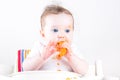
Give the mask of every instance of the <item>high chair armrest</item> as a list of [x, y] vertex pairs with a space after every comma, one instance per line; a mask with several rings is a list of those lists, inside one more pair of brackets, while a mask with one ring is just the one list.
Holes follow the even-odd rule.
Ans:
[[0, 75], [5, 75], [6, 76], [12, 73], [13, 71], [13, 66], [2, 64], [0, 64]]

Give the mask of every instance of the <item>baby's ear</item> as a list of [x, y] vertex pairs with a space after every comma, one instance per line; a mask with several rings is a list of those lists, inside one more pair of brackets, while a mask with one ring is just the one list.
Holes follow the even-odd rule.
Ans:
[[43, 30], [40, 30], [40, 35], [43, 37], [45, 37], [44, 32]]

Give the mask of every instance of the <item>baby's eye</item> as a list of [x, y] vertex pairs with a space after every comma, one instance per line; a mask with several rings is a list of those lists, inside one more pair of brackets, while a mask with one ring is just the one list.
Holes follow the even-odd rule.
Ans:
[[71, 31], [68, 29], [66, 29], [65, 32], [68, 33]]
[[58, 32], [58, 29], [53, 29], [53, 32]]

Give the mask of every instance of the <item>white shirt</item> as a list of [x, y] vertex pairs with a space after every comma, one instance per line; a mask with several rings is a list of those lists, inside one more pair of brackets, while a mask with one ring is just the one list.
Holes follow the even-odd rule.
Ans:
[[[64, 56], [59, 60], [56, 58], [56, 55], [59, 53], [55, 53], [55, 54], [51, 56], [46, 60], [44, 64], [40, 69], [41, 70], [46, 70], [59, 71], [73, 71], [67, 60]], [[31, 50], [31, 51], [27, 57], [31, 57], [40, 54], [38, 55], [42, 55], [42, 52], [45, 45], [45, 42], [37, 41], [34, 45], [32, 49]], [[78, 55], [80, 58], [84, 58], [83, 57], [77, 49], [78, 48], [76, 48], [72, 46], [72, 47], [74, 54], [77, 54], [75, 55], [80, 54]]]

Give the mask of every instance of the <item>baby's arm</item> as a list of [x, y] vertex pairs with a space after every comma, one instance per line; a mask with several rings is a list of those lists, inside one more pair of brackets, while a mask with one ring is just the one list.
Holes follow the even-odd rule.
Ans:
[[85, 75], [87, 73], [88, 69], [88, 64], [85, 60], [81, 59], [77, 56], [74, 54], [70, 54], [72, 55], [67, 55], [67, 57], [68, 61], [74, 72], [78, 73], [82, 75]]
[[26, 71], [37, 70], [43, 65], [44, 61], [44, 59], [39, 55], [34, 55], [36, 56], [26, 58], [24, 62], [23, 63], [23, 70]]
[[[23, 65], [23, 70], [26, 71], [35, 70], [39, 70], [44, 63], [47, 59], [49, 57], [50, 57], [55, 50], [54, 45], [51, 41], [47, 46], [44, 47], [42, 53], [39, 53], [41, 52], [37, 49], [34, 49], [37, 51], [34, 52], [33, 50], [33, 53], [36, 54], [31, 56], [27, 55], [29, 56], [24, 60]], [[30, 51], [32, 52], [32, 50]], [[40, 47], [39, 46], [39, 48], [40, 48]], [[30, 54], [31, 54], [31, 53], [30, 52]]]
[[76, 55], [78, 53], [74, 53], [72, 50], [71, 46], [67, 43], [66, 42], [63, 46], [67, 48], [67, 54], [65, 56], [68, 60], [68, 62], [72, 68], [74, 72], [78, 73], [82, 75], [85, 75], [87, 73], [88, 69], [88, 64], [83, 58], [79, 58], [81, 57]]

